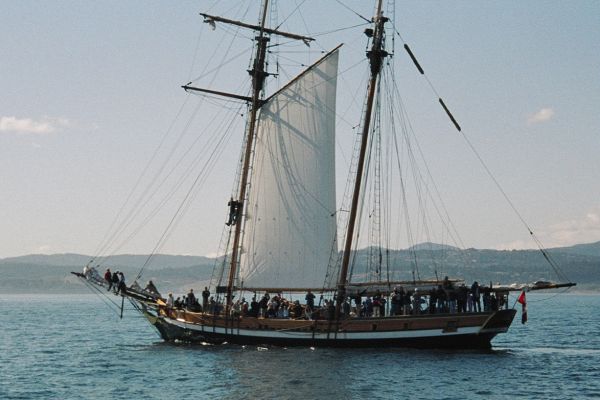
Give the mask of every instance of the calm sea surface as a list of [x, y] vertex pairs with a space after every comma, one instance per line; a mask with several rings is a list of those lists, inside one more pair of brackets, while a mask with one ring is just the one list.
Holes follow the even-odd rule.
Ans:
[[0, 295], [0, 399], [81, 399], [94, 398], [135, 399], [344, 399], [467, 399], [476, 398], [567, 399], [600, 398], [600, 295], [528, 295], [529, 323], [521, 325], [519, 312], [509, 333], [496, 337], [493, 351], [439, 351], [399, 349], [345, 350], [298, 348], [279, 348], [263, 349], [230, 345], [212, 346], [169, 345], [163, 343], [150, 325], [129, 307], [122, 321], [96, 296]]

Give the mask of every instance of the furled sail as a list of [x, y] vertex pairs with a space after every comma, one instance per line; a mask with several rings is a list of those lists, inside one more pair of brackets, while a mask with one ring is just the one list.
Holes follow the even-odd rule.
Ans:
[[336, 246], [335, 185], [335, 113], [338, 55], [337, 49], [320, 60], [266, 101], [260, 112], [246, 222], [238, 285], [250, 288], [318, 288], [323, 286], [332, 246]]

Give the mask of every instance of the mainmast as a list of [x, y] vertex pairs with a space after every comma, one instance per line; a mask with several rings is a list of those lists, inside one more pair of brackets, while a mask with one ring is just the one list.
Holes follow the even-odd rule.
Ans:
[[[294, 34], [265, 27], [269, 0], [264, 1], [259, 25], [253, 25], [212, 15], [201, 13], [207, 23], [213, 25], [217, 22], [230, 24], [257, 31], [259, 35], [255, 36], [256, 49], [252, 65], [252, 69], [247, 71], [251, 75], [252, 85], [251, 97], [205, 89], [193, 87], [188, 84], [182, 87], [187, 90], [219, 95], [246, 101], [250, 104], [250, 113], [246, 135], [246, 145], [243, 157], [238, 198], [234, 200], [237, 205], [235, 212], [240, 217], [244, 215], [246, 203], [246, 194], [248, 186], [249, 173], [253, 144], [256, 132], [258, 110], [263, 104], [261, 97], [265, 79], [270, 74], [265, 71], [267, 45], [270, 39], [270, 35], [278, 35], [296, 40], [300, 40], [307, 44], [315, 39], [308, 37]], [[226, 292], [227, 307], [231, 307], [235, 276], [238, 271], [238, 263], [243, 223], [239, 217], [234, 224], [234, 236], [230, 267], [229, 275]]]
[[337, 288], [336, 318], [339, 316], [341, 305], [345, 299], [347, 278], [355, 226], [362, 182], [369, 133], [375, 94], [378, 78], [383, 64], [383, 60], [388, 54], [384, 49], [384, 25], [389, 19], [382, 16], [382, 0], [379, 0], [376, 14], [373, 20], [374, 24], [374, 31], [368, 30], [365, 33], [373, 38], [371, 49], [366, 53], [370, 63], [371, 76], [368, 87], [368, 95], [364, 121], [363, 124], [361, 144], [350, 212], [343, 253], [342, 263]]

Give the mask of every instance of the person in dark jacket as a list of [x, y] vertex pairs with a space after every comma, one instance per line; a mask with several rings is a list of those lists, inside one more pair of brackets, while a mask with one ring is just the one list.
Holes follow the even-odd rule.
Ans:
[[104, 273], [104, 278], [108, 285], [108, 289], [106, 290], [110, 291], [112, 287], [112, 275], [110, 269], [111, 268], [107, 268], [105, 274]]
[[116, 292], [118, 288], [118, 284], [120, 279], [118, 273], [118, 271], [115, 271], [112, 275], [112, 285], [113, 291], [115, 291]]
[[481, 312], [481, 292], [480, 287], [477, 281], [476, 281], [472, 284], [471, 289], [471, 293], [473, 301], [473, 307], [475, 312]]
[[123, 272], [119, 272], [119, 280], [117, 284], [117, 289], [116, 293], [119, 294], [119, 293], [124, 294], [126, 293], [127, 287], [126, 287], [124, 274]]
[[205, 287], [204, 291], [202, 293], [202, 306], [204, 311], [206, 311], [209, 302], [210, 292], [208, 289], [208, 287]]
[[390, 316], [394, 316], [399, 314], [402, 306], [402, 297], [399, 293], [397, 288], [396, 290], [396, 287], [392, 293], [391, 300], [391, 305]]
[[196, 298], [193, 292], [193, 288], [192, 290], [191, 288], [186, 298], [186, 308], [190, 309], [191, 310], [195, 309], [196, 305]]
[[456, 297], [457, 295], [457, 301], [458, 307], [457, 312], [462, 313], [466, 312], [467, 303], [468, 297], [468, 288], [463, 284], [462, 284], [458, 287]]
[[256, 296], [253, 296], [252, 301], [251, 299], [250, 307], [249, 316], [254, 317], [258, 317], [259, 311], [259, 304], [256, 300]]
[[316, 296], [312, 293], [310, 289], [309, 289], [305, 297], [307, 307], [311, 308], [310, 309], [310, 310], [314, 310], [314, 301]]

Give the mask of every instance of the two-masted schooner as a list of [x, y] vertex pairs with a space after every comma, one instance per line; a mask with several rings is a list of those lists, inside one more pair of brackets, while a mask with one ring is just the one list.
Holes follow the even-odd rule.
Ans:
[[[374, 16], [366, 30], [368, 70], [366, 93], [345, 205], [336, 211], [335, 152], [336, 94], [339, 56], [343, 46], [335, 47], [277, 91], [267, 96], [263, 95], [266, 80], [270, 74], [265, 67], [270, 40], [277, 37], [309, 44], [313, 38], [267, 27], [268, 0], [263, 1], [258, 25], [201, 13], [207, 24], [229, 24], [253, 33], [255, 47], [250, 71], [251, 89], [248, 96], [185, 85], [185, 91], [234, 99], [247, 103], [248, 111], [239, 182], [229, 202], [229, 217], [226, 225], [229, 247], [220, 259], [221, 272], [216, 274], [210, 288], [217, 296], [202, 307], [176, 307], [172, 301], [137, 287], [129, 287], [121, 294], [143, 313], [165, 341], [250, 344], [258, 345], [356, 347], [394, 346], [445, 348], [488, 348], [495, 336], [508, 330], [517, 311], [508, 304], [509, 287], [478, 287], [468, 292], [460, 279], [427, 279], [391, 280], [375, 266], [375, 272], [361, 275], [353, 274], [361, 218], [368, 212], [372, 223], [381, 225], [381, 202], [373, 201], [369, 210], [365, 211], [367, 186], [382, 196], [380, 165], [375, 156], [382, 146], [377, 134], [382, 128], [378, 109], [381, 105], [382, 72], [390, 56], [386, 46], [386, 24], [391, 22], [382, 10], [382, 0], [378, 0]], [[478, 303], [480, 291], [495, 299], [481, 307], [461, 305], [461, 291]], [[381, 266], [385, 261], [381, 251], [374, 251], [369, 262]], [[440, 103], [456, 128], [461, 129], [441, 98]], [[421, 73], [422, 68], [406, 44], [406, 50]], [[372, 175], [380, 176], [375, 183], [368, 181]], [[543, 288], [559, 287], [563, 284], [550, 284]]]

